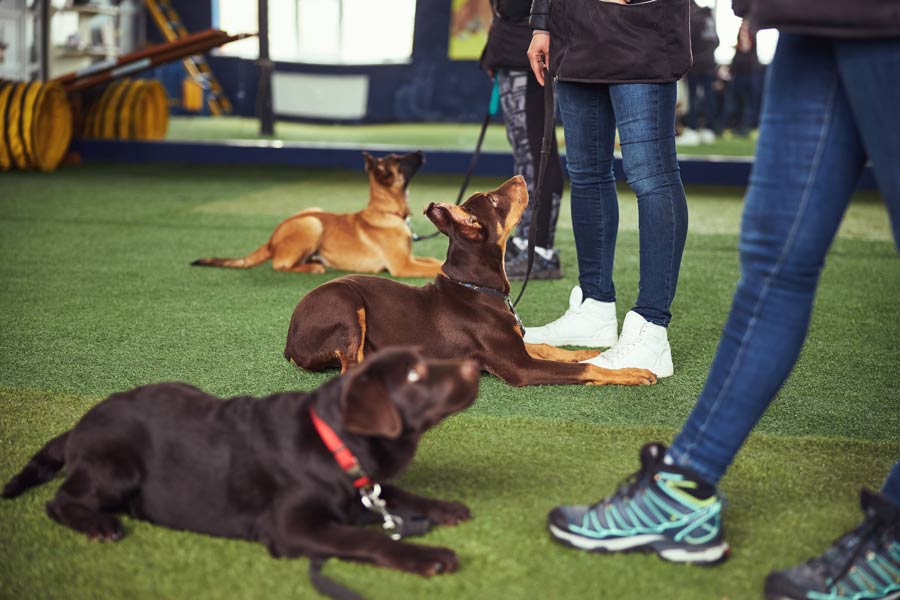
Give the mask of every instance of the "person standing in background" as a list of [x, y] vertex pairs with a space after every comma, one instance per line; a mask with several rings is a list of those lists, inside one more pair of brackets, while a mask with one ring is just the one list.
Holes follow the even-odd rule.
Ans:
[[506, 245], [505, 268], [507, 277], [512, 280], [524, 279], [527, 269], [528, 251], [528, 233], [532, 219], [537, 219], [535, 258], [530, 277], [534, 279], [560, 279], [562, 274], [559, 252], [554, 246], [555, 233], [563, 189], [563, 174], [555, 135], [551, 143], [551, 151], [544, 182], [544, 193], [538, 214], [534, 214], [538, 192], [535, 188], [540, 160], [545, 112], [542, 88], [531, 71], [527, 55], [528, 47], [531, 41], [531, 29], [528, 22], [532, 0], [490, 0], [494, 16], [487, 43], [481, 58], [481, 65], [498, 83], [502, 111], [508, 139], [513, 151], [515, 173], [524, 177], [528, 188], [529, 202], [513, 236]]
[[[579, 283], [570, 294], [568, 311], [544, 327], [526, 327], [525, 342], [612, 348], [587, 362], [606, 369], [646, 368], [662, 379], [675, 373], [667, 334], [687, 232], [687, 204], [675, 148], [676, 83], [691, 66], [688, 2], [645, 2], [568, 0], [564, 3], [534, 0], [530, 22], [534, 30], [528, 53], [532, 69], [541, 85], [553, 85], [543, 77], [546, 64], [558, 78], [558, 103], [565, 131], [567, 168], [571, 183], [571, 212], [579, 269]], [[619, 337], [613, 277], [619, 214], [613, 156], [617, 129], [621, 145], [623, 168], [628, 182], [637, 197], [640, 235], [640, 280], [638, 298], [624, 320]], [[553, 43], [563, 47], [551, 53], [551, 26]]]
[[756, 111], [759, 104], [760, 86], [760, 74], [762, 67], [758, 58], [756, 46], [756, 34], [750, 28], [749, 22], [745, 20], [742, 24], [738, 34], [734, 58], [729, 69], [730, 79], [728, 86], [726, 107], [727, 119], [736, 126], [735, 133], [741, 136], [747, 136], [755, 126], [757, 121]]
[[[693, 57], [693, 64], [686, 76], [689, 96], [688, 114], [685, 120], [686, 129], [678, 139], [678, 143], [689, 145], [713, 143], [721, 133], [717, 96], [714, 89], [718, 66], [715, 59], [715, 51], [719, 44], [714, 15], [710, 7], [702, 7], [692, 0], [690, 10], [691, 42]], [[701, 128], [701, 113], [703, 123]]]

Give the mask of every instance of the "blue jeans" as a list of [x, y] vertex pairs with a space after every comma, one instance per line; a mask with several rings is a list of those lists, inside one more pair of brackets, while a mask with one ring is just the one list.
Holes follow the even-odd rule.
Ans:
[[738, 132], [742, 134], [748, 133], [756, 121], [756, 108], [758, 95], [756, 73], [737, 73], [733, 76], [727, 91], [726, 111], [728, 120], [733, 120]]
[[557, 89], [559, 106], [565, 130], [567, 170], [571, 181], [571, 208], [579, 271], [579, 282], [585, 297], [609, 303], [616, 299], [612, 276], [619, 215], [613, 163], [615, 132], [618, 125], [626, 179], [638, 197], [640, 237], [640, 290], [633, 310], [651, 322], [667, 327], [671, 317], [670, 308], [675, 292], [687, 231], [687, 206], [675, 150], [674, 135], [676, 84], [588, 84], [560, 82]]
[[705, 127], [719, 133], [722, 127], [719, 119], [717, 107], [718, 101], [714, 88], [716, 79], [714, 75], [699, 75], [689, 72], [686, 77], [688, 85], [689, 101], [688, 115], [684, 122], [689, 128], [700, 129], [699, 113], [703, 115]]
[[[745, 203], [740, 242], [741, 276], [708, 379], [693, 411], [668, 453], [677, 464], [689, 467], [711, 483], [716, 484], [794, 366], [806, 336], [815, 292], [824, 260], [866, 161], [870, 158], [891, 219], [895, 239], [900, 245], [900, 66], [900, 40], [842, 41], [782, 34], [767, 82], [757, 154]], [[883, 491], [900, 506], [900, 463], [892, 469]]]

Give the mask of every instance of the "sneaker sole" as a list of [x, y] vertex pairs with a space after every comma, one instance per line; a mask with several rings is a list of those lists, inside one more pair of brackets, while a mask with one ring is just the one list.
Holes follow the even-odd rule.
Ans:
[[730, 547], [726, 541], [716, 545], [691, 547], [683, 545], [677, 545], [664, 536], [652, 534], [604, 540], [583, 537], [560, 529], [552, 524], [548, 524], [549, 533], [556, 541], [571, 547], [592, 552], [603, 553], [655, 552], [661, 559], [671, 562], [694, 564], [702, 566], [711, 566], [722, 563], [728, 558]]
[[[545, 344], [553, 346], [577, 346], [593, 348], [608, 348], [612, 346], [617, 342], [617, 338], [591, 337], [593, 338], [561, 338], [542, 340], [525, 340], [526, 343], [533, 344]], [[526, 333], [528, 328], [526, 327]]]

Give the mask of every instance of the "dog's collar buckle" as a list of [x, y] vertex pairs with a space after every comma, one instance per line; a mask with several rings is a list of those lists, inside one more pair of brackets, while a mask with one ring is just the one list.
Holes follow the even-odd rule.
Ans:
[[359, 488], [360, 497], [363, 505], [366, 509], [381, 516], [383, 520], [382, 527], [389, 535], [394, 540], [399, 540], [402, 536], [403, 519], [397, 515], [392, 514], [387, 510], [386, 501], [380, 497], [381, 492], [381, 488], [379, 484], [375, 483], [368, 486]]

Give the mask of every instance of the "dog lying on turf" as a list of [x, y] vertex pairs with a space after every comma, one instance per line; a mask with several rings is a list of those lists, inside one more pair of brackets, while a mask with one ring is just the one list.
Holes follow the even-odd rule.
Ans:
[[453, 204], [431, 204], [425, 212], [438, 229], [450, 238], [447, 258], [433, 284], [417, 288], [383, 278], [367, 276], [345, 276], [316, 287], [299, 302], [292, 316], [284, 356], [304, 369], [317, 370], [339, 365], [344, 372], [360, 362], [368, 353], [394, 345], [418, 345], [426, 355], [436, 358], [474, 358], [484, 369], [514, 386], [549, 384], [613, 384], [636, 385], [656, 383], [655, 374], [645, 369], [608, 370], [579, 362], [597, 355], [597, 351], [569, 351], [550, 346], [523, 343], [524, 330], [508, 298], [510, 286], [504, 271], [504, 254], [508, 235], [517, 224], [529, 200], [524, 178], [517, 175], [492, 192], [474, 194], [461, 207]]
[[[223, 401], [185, 383], [161, 383], [114, 394], [91, 409], [73, 428], [50, 441], [4, 488], [1, 496], [12, 499], [31, 487], [47, 482], [64, 466], [67, 477], [46, 509], [51, 518], [97, 541], [117, 541], [125, 535], [118, 512], [171, 528], [262, 542], [274, 556], [336, 557], [369, 562], [427, 576], [457, 570], [459, 561], [451, 549], [398, 542], [377, 531], [356, 526], [363, 509], [356, 487], [361, 477], [370, 477], [372, 483], [393, 478], [411, 462], [421, 435], [446, 417], [472, 405], [477, 394], [479, 371], [474, 361], [432, 361], [409, 349], [395, 349], [375, 354], [351, 373], [331, 380], [311, 393], [286, 392], [260, 399], [237, 397]], [[454, 525], [471, 518], [464, 504], [423, 498], [383, 483], [381, 496], [390, 512], [406, 510], [421, 514], [435, 524]], [[360, 470], [352, 470], [337, 462], [348, 450]]]
[[419, 151], [405, 155], [393, 154], [377, 159], [363, 152], [370, 183], [369, 203], [367, 207], [357, 213], [337, 214], [314, 208], [301, 211], [278, 225], [268, 241], [249, 255], [238, 258], [200, 258], [192, 265], [243, 268], [253, 267], [271, 259], [275, 271], [324, 273], [327, 267], [348, 271], [374, 273], [386, 270], [394, 277], [433, 277], [440, 271], [441, 262], [437, 259], [412, 256], [412, 235], [406, 222], [409, 212], [407, 197], [407, 186], [424, 161], [424, 154]]

